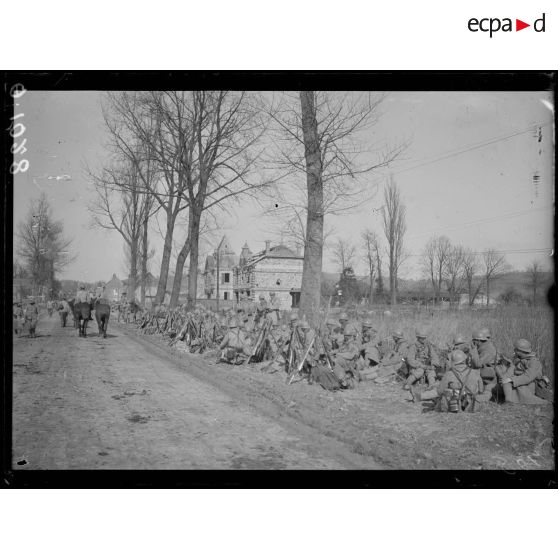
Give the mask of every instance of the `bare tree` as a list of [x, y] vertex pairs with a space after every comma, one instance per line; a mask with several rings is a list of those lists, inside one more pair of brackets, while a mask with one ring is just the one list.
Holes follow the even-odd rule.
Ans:
[[483, 252], [483, 274], [486, 287], [486, 305], [489, 305], [490, 286], [493, 280], [499, 277], [507, 270], [508, 266], [505, 260], [505, 256], [500, 254], [493, 249]]
[[422, 255], [422, 264], [423, 270], [430, 280], [432, 286], [434, 301], [437, 304], [439, 300], [444, 279], [444, 272], [447, 262], [452, 250], [451, 244], [448, 238], [444, 236], [432, 238], [427, 244]]
[[404, 259], [404, 237], [406, 230], [406, 221], [405, 223], [406, 210], [405, 206], [402, 202], [397, 185], [392, 176], [389, 181], [384, 190], [384, 205], [382, 209], [383, 217], [383, 227], [388, 245], [389, 268], [390, 290], [390, 298], [392, 306], [397, 304], [397, 283], [398, 271]]
[[532, 289], [533, 293], [533, 305], [535, 306], [537, 303], [537, 292], [542, 283], [543, 275], [541, 263], [537, 261], [533, 261], [527, 269], [528, 277], [528, 286]]
[[348, 239], [337, 238], [332, 247], [333, 259], [332, 261], [338, 265], [341, 273], [348, 267], [353, 267], [356, 254], [356, 247], [350, 243]]
[[465, 250], [460, 246], [453, 246], [450, 251], [445, 262], [443, 273], [444, 279], [450, 298], [450, 304], [454, 304], [458, 301], [458, 297], [462, 291], [464, 276], [464, 266]]
[[374, 294], [374, 286], [377, 273], [381, 273], [381, 264], [379, 264], [379, 241], [375, 232], [367, 228], [361, 235], [365, 257], [369, 275], [369, 294], [368, 296], [369, 304], [373, 304]]
[[477, 256], [469, 249], [465, 249], [463, 255], [463, 276], [467, 286], [468, 298], [469, 306], [473, 306], [475, 300], [482, 290], [482, 281], [477, 276], [480, 271], [480, 265]]
[[[93, 226], [105, 229], [117, 231], [122, 237], [126, 245], [128, 288], [130, 300], [134, 299], [138, 275], [138, 263], [142, 269], [142, 291], [141, 298], [144, 302], [145, 292], [145, 277], [143, 270], [146, 265], [144, 259], [148, 257], [145, 237], [149, 220], [153, 213], [159, 210], [159, 206], [154, 204], [154, 199], [151, 193], [143, 187], [143, 181], [140, 177], [140, 168], [137, 161], [126, 160], [122, 162], [117, 160], [112, 160], [98, 173], [88, 170], [88, 175], [94, 186], [96, 193], [95, 199], [90, 203], [89, 207], [93, 220]], [[146, 180], [153, 181], [153, 174], [149, 167], [149, 162], [144, 162], [142, 171]]]
[[39, 294], [40, 290], [50, 291], [56, 285], [56, 275], [76, 258], [70, 254], [71, 240], [64, 238], [62, 221], [55, 221], [52, 216], [52, 212], [46, 194], [42, 193], [38, 199], [31, 200], [28, 213], [26, 219], [19, 223], [17, 237], [19, 245], [17, 252], [28, 275], [32, 281], [34, 294]]
[[363, 138], [362, 133], [370, 128], [378, 119], [378, 109], [383, 97], [365, 93], [299, 91], [298, 105], [293, 97], [285, 93], [282, 106], [269, 113], [276, 126], [277, 134], [275, 159], [280, 162], [276, 165], [287, 174], [306, 173], [306, 188], [302, 189], [296, 179], [290, 185], [286, 182], [281, 182], [281, 188], [274, 191], [274, 197], [270, 214], [285, 220], [293, 217], [292, 208], [296, 208], [299, 213], [298, 219], [306, 222], [304, 244], [304, 261], [300, 309], [310, 322], [316, 323], [320, 304], [320, 289], [324, 239], [324, 220], [326, 215], [350, 212], [375, 193], [375, 188], [370, 188], [370, 183], [363, 184], [359, 179], [394, 160], [403, 148], [389, 149], [369, 145]]

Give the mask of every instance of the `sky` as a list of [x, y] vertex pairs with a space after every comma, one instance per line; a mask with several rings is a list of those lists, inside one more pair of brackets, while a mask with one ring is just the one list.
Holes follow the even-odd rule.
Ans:
[[[493, 248], [504, 252], [508, 263], [515, 269], [524, 269], [536, 259], [547, 269], [551, 268], [550, 252], [553, 247], [554, 181], [552, 161], [554, 140], [552, 94], [547, 92], [388, 92], [381, 106], [381, 118], [369, 132], [370, 141], [396, 145], [406, 142], [407, 148], [398, 160], [369, 177], [370, 190], [356, 210], [347, 215], [326, 217], [326, 226], [334, 228], [330, 239], [343, 238], [360, 247], [360, 233], [368, 227], [383, 237], [379, 209], [383, 205], [382, 188], [390, 176], [396, 181], [407, 209], [405, 248], [408, 257], [399, 274], [404, 278], [420, 278], [420, 254], [429, 238], [444, 234], [453, 242], [480, 252]], [[85, 167], [98, 168], [108, 156], [101, 107], [103, 92], [77, 92], [28, 91], [18, 101], [27, 140], [29, 171], [14, 175], [14, 226], [26, 217], [30, 200], [45, 192], [52, 206], [54, 218], [63, 221], [65, 234], [72, 239], [72, 248], [78, 258], [61, 273], [61, 278], [88, 281], [107, 280], [113, 275], [125, 276], [123, 241], [116, 232], [93, 228], [87, 205], [94, 199], [94, 192], [84, 171]], [[262, 216], [260, 207], [250, 200], [233, 207], [232, 215], [222, 215], [218, 229], [202, 242], [200, 265], [222, 234], [226, 234], [238, 255], [246, 241], [253, 252], [264, 249], [266, 239], [276, 240], [268, 219]], [[163, 243], [158, 228], [162, 230], [165, 222], [162, 218], [152, 224], [150, 235], [156, 254], [151, 265], [156, 276]], [[324, 254], [324, 271], [338, 271], [328, 244]], [[362, 254], [354, 267], [357, 274], [366, 274]], [[186, 235], [183, 229], [178, 231], [177, 242]]]

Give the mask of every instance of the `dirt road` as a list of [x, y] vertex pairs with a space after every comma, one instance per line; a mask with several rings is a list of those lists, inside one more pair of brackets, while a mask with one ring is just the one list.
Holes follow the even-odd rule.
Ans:
[[[37, 338], [14, 338], [13, 363], [13, 469], [330, 469], [379, 468], [374, 458], [353, 453], [345, 445], [290, 417], [255, 407], [238, 392], [228, 392], [200, 378], [200, 371], [206, 374], [219, 374], [206, 363], [190, 364], [179, 361], [162, 348], [147, 342], [111, 321], [107, 340], [97, 337], [95, 322], [90, 322], [88, 338], [80, 338], [72, 326], [62, 328], [57, 315], [42, 317], [37, 328]], [[195, 367], [196, 375], [188, 372]]]

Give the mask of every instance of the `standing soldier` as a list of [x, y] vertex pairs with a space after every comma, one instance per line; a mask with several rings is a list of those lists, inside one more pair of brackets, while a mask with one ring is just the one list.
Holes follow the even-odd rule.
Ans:
[[273, 324], [278, 324], [280, 319], [280, 303], [276, 296], [276, 292], [269, 292], [270, 300], [269, 304], [270, 312], [269, 316]]
[[504, 393], [506, 403], [546, 404], [547, 400], [537, 397], [535, 394], [537, 380], [543, 377], [542, 366], [532, 349], [531, 344], [527, 339], [519, 339], [514, 344], [514, 357], [507, 369], [502, 372], [498, 371], [498, 380], [501, 385]]
[[434, 386], [436, 379], [435, 367], [439, 365], [439, 361], [438, 356], [432, 344], [428, 341], [426, 332], [422, 329], [416, 331], [416, 342], [410, 346], [407, 354], [406, 361], [408, 368], [408, 375], [405, 383], [403, 387], [408, 390], [410, 386], [426, 375], [427, 382], [430, 389]]
[[25, 322], [24, 314], [21, 302], [17, 302], [14, 306], [13, 311], [13, 325], [15, 334], [19, 337], [21, 336], [23, 330], [24, 320]]
[[64, 296], [59, 305], [59, 313], [61, 324], [62, 327], [66, 327], [66, 323], [67, 319], [68, 316], [71, 311], [71, 309], [65, 297]]
[[481, 328], [473, 333], [473, 346], [470, 353], [471, 357], [471, 367], [480, 371], [480, 375], [484, 382], [485, 388], [482, 399], [486, 401], [490, 400], [493, 391], [496, 386], [497, 380], [496, 375], [497, 353], [495, 346], [486, 336], [486, 330]]
[[34, 339], [36, 336], [35, 332], [38, 320], [38, 309], [34, 300], [31, 300], [25, 311], [25, 319], [29, 324], [29, 336]]
[[259, 302], [256, 309], [256, 316], [255, 320], [256, 326], [263, 322], [268, 311], [267, 302], [263, 294], [259, 296]]

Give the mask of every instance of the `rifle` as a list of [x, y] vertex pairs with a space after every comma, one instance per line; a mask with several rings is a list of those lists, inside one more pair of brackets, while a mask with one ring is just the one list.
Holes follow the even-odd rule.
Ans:
[[295, 372], [291, 374], [288, 381], [288, 385], [290, 385], [295, 376], [295, 373], [299, 375], [309, 354], [312, 347], [316, 339], [317, 335], [315, 335], [308, 347], [308, 348], [305, 353], [303, 358], [297, 368]]

